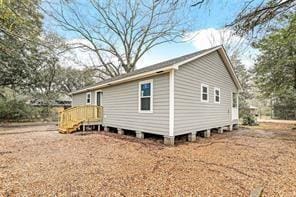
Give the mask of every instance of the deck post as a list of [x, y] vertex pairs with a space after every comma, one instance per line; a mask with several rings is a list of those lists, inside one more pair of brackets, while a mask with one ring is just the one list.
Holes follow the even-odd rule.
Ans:
[[104, 125], [104, 130], [105, 132], [109, 132], [109, 127], [105, 126]]
[[144, 139], [144, 133], [140, 131], [136, 131], [136, 137], [142, 139]]
[[124, 130], [120, 128], [118, 128], [117, 131], [118, 134], [123, 135], [124, 135]]
[[98, 124], [98, 126], [97, 131], [100, 132], [101, 131], [100, 128], [100, 124]]
[[203, 132], [203, 136], [206, 138], [209, 138], [211, 134], [211, 130], [209, 129], [207, 129], [207, 130]]
[[196, 132], [191, 132], [193, 133], [189, 133], [188, 136], [188, 141], [192, 141], [190, 142], [196, 141]]
[[83, 126], [83, 132], [86, 131], [86, 126], [83, 122], [82, 128]]
[[223, 134], [223, 127], [219, 127], [218, 129], [218, 133], [221, 134]]
[[166, 145], [173, 146], [174, 145], [175, 137], [176, 136], [164, 136], [164, 144]]

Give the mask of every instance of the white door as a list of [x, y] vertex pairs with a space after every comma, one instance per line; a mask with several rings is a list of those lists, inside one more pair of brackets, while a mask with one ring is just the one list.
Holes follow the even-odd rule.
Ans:
[[231, 102], [232, 108], [232, 120], [237, 120], [239, 118], [238, 111], [238, 93], [233, 92], [232, 95], [232, 104]]

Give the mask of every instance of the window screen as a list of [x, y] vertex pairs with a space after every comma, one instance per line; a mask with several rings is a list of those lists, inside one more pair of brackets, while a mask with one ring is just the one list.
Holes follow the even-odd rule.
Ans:
[[91, 103], [91, 93], [87, 93], [86, 98], [86, 103], [89, 104]]
[[202, 101], [206, 101], [207, 103], [208, 99], [208, 86], [204, 85], [201, 86], [202, 90], [202, 93], [201, 98], [202, 96]]
[[216, 98], [214, 98], [216, 103], [220, 103], [220, 89], [216, 88], [215, 89], [215, 95], [214, 93], [215, 97]]

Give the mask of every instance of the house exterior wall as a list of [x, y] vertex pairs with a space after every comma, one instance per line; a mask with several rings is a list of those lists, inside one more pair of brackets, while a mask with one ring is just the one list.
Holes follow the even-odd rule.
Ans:
[[[174, 98], [175, 102], [174, 131], [174, 135], [178, 135], [211, 128], [225, 126], [233, 123], [232, 118], [232, 92], [237, 92], [238, 90], [233, 81], [228, 71], [218, 53], [219, 52], [213, 52], [199, 59], [181, 66], [179, 68], [175, 73], [175, 96]], [[205, 84], [209, 86], [209, 102], [201, 102], [201, 84]], [[220, 104], [214, 102], [214, 88], [220, 88]], [[234, 122], [238, 122], [236, 119]]]
[[[83, 93], [72, 95], [72, 107], [82, 105], [86, 105], [86, 94], [90, 92], [85, 92]], [[96, 104], [95, 101], [96, 103], [95, 98], [96, 100], [95, 95], [95, 91], [90, 91], [91, 95], [91, 103], [89, 104], [94, 105]]]
[[[238, 123], [238, 120], [232, 120], [232, 92], [239, 92], [218, 52], [214, 52], [179, 67], [179, 69], [174, 71], [174, 85], [173, 90], [174, 100], [173, 104], [174, 108], [173, 113], [174, 117], [172, 127], [174, 136], [202, 130], [224, 126]], [[102, 105], [104, 108], [104, 117], [103, 124], [107, 126], [157, 134], [166, 136], [170, 136], [170, 112], [169, 108], [170, 104], [170, 78], [169, 73], [165, 73], [156, 76], [128, 82], [99, 89], [103, 92], [102, 101]], [[153, 79], [153, 113], [139, 113], [139, 82]], [[86, 96], [87, 92], [72, 95], [72, 106], [86, 105]], [[201, 102], [201, 84], [205, 84], [209, 86], [209, 102]], [[220, 103], [214, 103], [214, 88], [220, 88]], [[91, 104], [96, 105], [95, 97], [96, 90], [91, 92]]]
[[[103, 124], [107, 126], [126, 129], [163, 135], [168, 135], [169, 129], [169, 74], [165, 73], [159, 75], [139, 80], [129, 82], [100, 89], [103, 93], [102, 102], [104, 109], [104, 115]], [[139, 113], [139, 82], [153, 79], [153, 113]], [[72, 105], [74, 106], [86, 104], [86, 93], [87, 92], [73, 95], [72, 100]], [[95, 91], [91, 91], [91, 104], [95, 104]]]

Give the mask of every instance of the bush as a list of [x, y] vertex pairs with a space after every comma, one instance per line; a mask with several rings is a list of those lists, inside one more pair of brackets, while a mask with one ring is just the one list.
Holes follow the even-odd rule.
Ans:
[[0, 101], [0, 120], [3, 121], [9, 121], [13, 120], [14, 121], [27, 120], [31, 120], [37, 118], [39, 115], [39, 113], [37, 109], [25, 103], [25, 101], [21, 100], [14, 99], [10, 100], [2, 99]]
[[248, 125], [252, 126], [257, 125], [256, 117], [254, 115], [250, 114], [246, 114], [244, 115], [243, 116], [243, 125]]

